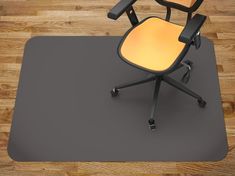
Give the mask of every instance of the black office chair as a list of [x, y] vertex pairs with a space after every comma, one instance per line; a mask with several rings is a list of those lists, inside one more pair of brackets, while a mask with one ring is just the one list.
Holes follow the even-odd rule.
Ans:
[[[190, 72], [193, 63], [188, 60], [182, 61], [184, 57], [189, 50], [190, 46], [193, 45], [198, 49], [201, 43], [200, 36], [200, 29], [207, 17], [196, 13], [192, 18], [192, 13], [197, 10], [203, 1], [204, 0], [155, 0], [160, 4], [166, 7], [167, 11], [166, 18], [162, 19], [158, 17], [149, 17], [139, 22], [135, 12], [132, 6], [137, 0], [122, 0], [110, 10], [107, 17], [115, 20], [117, 20], [125, 11], [133, 27], [128, 30], [120, 42], [118, 49], [118, 53], [121, 59], [127, 63], [135, 67], [153, 74], [153, 76], [146, 78], [142, 80], [114, 87], [111, 91], [112, 98], [118, 96], [120, 89], [126, 88], [151, 81], [155, 81], [155, 87], [153, 99], [152, 112], [148, 121], [150, 129], [154, 130], [156, 127], [154, 118], [155, 116], [157, 101], [161, 80], [176, 88], [197, 99], [199, 106], [203, 108], [206, 106], [206, 101], [204, 101], [202, 97], [190, 90], [180, 83], [169, 77], [168, 74], [184, 66], [187, 68], [187, 72], [183, 75], [182, 80], [186, 84], [190, 77]], [[171, 12], [172, 7], [179, 10], [188, 13], [186, 25], [182, 26], [170, 22]]]

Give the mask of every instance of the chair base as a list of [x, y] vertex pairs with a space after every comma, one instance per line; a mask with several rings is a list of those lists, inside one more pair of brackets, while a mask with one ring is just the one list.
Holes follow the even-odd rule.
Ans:
[[160, 88], [161, 82], [163, 81], [170, 85], [187, 94], [196, 99], [197, 99], [198, 105], [202, 108], [204, 108], [206, 106], [206, 102], [201, 96], [189, 89], [187, 87], [180, 83], [176, 81], [170, 77], [166, 75], [160, 76], [155, 75], [144, 79], [140, 80], [129, 83], [123, 84], [119, 86], [117, 86], [113, 89], [111, 91], [111, 96], [114, 97], [118, 96], [119, 94], [119, 90], [130, 87], [146, 83], [151, 81], [155, 81], [155, 86], [154, 90], [152, 108], [150, 117], [148, 121], [149, 127], [151, 130], [155, 130], [156, 128], [155, 120], [154, 119], [156, 116], [157, 104], [158, 96]]

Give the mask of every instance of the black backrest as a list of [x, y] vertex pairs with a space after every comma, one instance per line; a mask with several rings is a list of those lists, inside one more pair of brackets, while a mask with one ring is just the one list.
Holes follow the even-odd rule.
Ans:
[[162, 5], [170, 8], [174, 8], [188, 13], [191, 13], [197, 10], [200, 6], [203, 1], [204, 0], [156, 0], [158, 3]]
[[156, 1], [160, 4], [167, 7], [167, 11], [166, 20], [169, 21], [171, 16], [171, 8], [177, 9], [182, 11], [188, 13], [187, 22], [192, 18], [192, 13], [197, 10], [200, 6], [202, 4], [203, 0], [154, 0]]

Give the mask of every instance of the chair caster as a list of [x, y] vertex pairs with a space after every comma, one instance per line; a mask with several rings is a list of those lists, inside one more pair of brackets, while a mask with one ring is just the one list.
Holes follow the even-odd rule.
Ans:
[[206, 101], [205, 101], [202, 99], [198, 99], [198, 103], [201, 108], [204, 108], [206, 105], [207, 104]]
[[110, 92], [112, 97], [117, 97], [119, 94], [119, 90], [115, 88], [110, 91], [112, 92]]
[[156, 129], [155, 121], [153, 119], [149, 119], [149, 122], [148, 120], [150, 130], [153, 131]]

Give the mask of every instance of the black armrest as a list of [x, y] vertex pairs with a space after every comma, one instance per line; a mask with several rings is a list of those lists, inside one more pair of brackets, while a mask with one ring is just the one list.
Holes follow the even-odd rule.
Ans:
[[129, 7], [137, 1], [138, 0], [120, 0], [120, 2], [113, 7], [108, 13], [108, 18], [110, 18], [115, 20], [119, 18]]
[[183, 42], [188, 44], [191, 43], [194, 38], [199, 31], [201, 27], [205, 21], [206, 20], [206, 16], [198, 14], [196, 14], [186, 25], [182, 32], [181, 33], [179, 37], [179, 41]]

